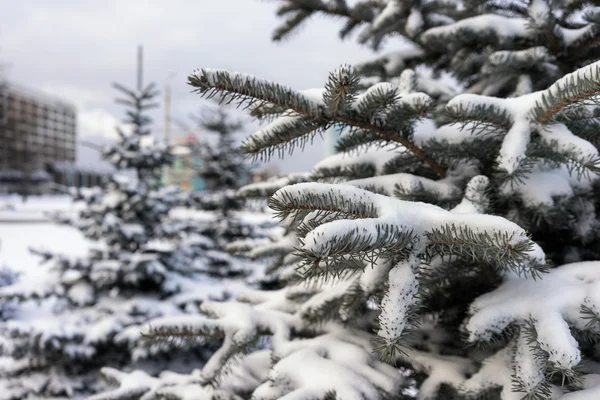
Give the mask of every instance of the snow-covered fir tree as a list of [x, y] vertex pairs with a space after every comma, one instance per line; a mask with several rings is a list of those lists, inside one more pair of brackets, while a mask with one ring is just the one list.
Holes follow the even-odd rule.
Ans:
[[193, 153], [199, 161], [196, 169], [198, 176], [205, 182], [206, 190], [192, 194], [192, 200], [195, 206], [201, 209], [220, 212], [221, 218], [213, 224], [215, 240], [222, 246], [232, 241], [254, 236], [252, 227], [235, 216], [232, 212], [242, 209], [244, 204], [236, 195], [236, 191], [249, 176], [250, 169], [236, 141], [236, 135], [245, 127], [241, 120], [236, 120], [228, 110], [222, 107], [216, 108], [206, 108], [196, 115], [191, 115], [194, 122], [202, 133], [202, 138], [196, 140], [193, 144]]
[[391, 0], [372, 1], [368, 0], [348, 1], [342, 0], [275, 0], [280, 5], [277, 13], [285, 20], [273, 33], [273, 40], [283, 40], [313, 16], [320, 14], [345, 21], [339, 33], [342, 39], [358, 31], [358, 41], [376, 50], [393, 37], [402, 37], [400, 48], [360, 66], [359, 71], [369, 79], [362, 81], [366, 85], [379, 81], [388, 81], [399, 76], [405, 68], [416, 69], [417, 88], [435, 98], [454, 96], [456, 88], [448, 82], [436, 82], [436, 78], [450, 72], [468, 92], [501, 97], [545, 89], [557, 79], [574, 70], [573, 66], [582, 67], [600, 58], [597, 42], [600, 15], [592, 0], [466, 0], [462, 1], [434, 0], [417, 0], [413, 1]]
[[148, 324], [143, 333], [157, 339], [197, 336], [223, 338], [220, 348], [203, 367], [185, 375], [164, 371], [157, 379], [139, 372], [127, 373], [108, 368], [102, 371], [118, 388], [95, 399], [387, 399], [537, 399], [588, 400], [600, 397], [600, 221], [595, 213], [600, 200], [600, 162], [597, 137], [600, 113], [599, 8], [590, 1], [403, 1], [285, 0], [278, 13], [286, 18], [274, 36], [281, 39], [316, 12], [346, 18], [342, 36], [362, 25], [359, 40], [377, 48], [384, 39], [399, 35], [410, 41], [412, 46], [356, 68], [343, 66], [331, 72], [322, 89], [298, 90], [245, 74], [204, 68], [190, 75], [189, 83], [205, 96], [219, 96], [251, 106], [253, 115], [271, 121], [244, 142], [243, 151], [264, 158], [301, 145], [332, 126], [344, 128], [336, 154], [317, 164], [308, 176], [297, 175], [241, 188], [241, 196], [270, 196], [269, 205], [282, 219], [285, 235], [268, 242], [245, 241], [230, 244], [229, 250], [255, 258], [271, 258], [269, 271], [282, 285], [274, 290], [248, 290], [239, 295], [236, 302], [206, 302], [201, 305], [204, 316], [165, 317]]
[[0, 324], [0, 399], [55, 398], [77, 398], [95, 393], [103, 387], [98, 374], [101, 367], [107, 365], [125, 369], [140, 368], [151, 373], [167, 368], [183, 371], [206, 360], [214, 346], [212, 342], [199, 338], [186, 343], [183, 347], [167, 342], [146, 345], [141, 334], [142, 325], [152, 318], [198, 313], [198, 303], [208, 299], [223, 299], [227, 290], [236, 291], [242, 281], [219, 282], [206, 276], [214, 271], [224, 269], [241, 271], [248, 268], [248, 264], [216, 249], [215, 241], [202, 233], [210, 228], [210, 223], [171, 214], [180, 203], [181, 193], [171, 188], [160, 188], [160, 169], [173, 160], [169, 146], [153, 142], [150, 127], [151, 120], [146, 113], [157, 93], [153, 84], [132, 90], [115, 84], [122, 96], [118, 102], [127, 106], [126, 123], [131, 132], [119, 131], [119, 142], [104, 149], [104, 157], [118, 169], [104, 187], [78, 191], [77, 198], [87, 205], [72, 222], [87, 238], [98, 241], [87, 257], [76, 257], [54, 253], [50, 250], [35, 250], [45, 261], [38, 269], [24, 272], [16, 282], [0, 288], [0, 297], [4, 303], [19, 303], [6, 322]]
[[241, 205], [236, 199], [234, 191], [240, 187], [242, 183], [249, 176], [249, 167], [245, 161], [245, 157], [237, 145], [235, 135], [243, 129], [243, 123], [238, 120], [234, 120], [230, 113], [221, 107], [217, 109], [207, 109], [199, 115], [194, 115], [194, 120], [202, 132], [204, 139], [197, 143], [196, 151], [201, 161], [198, 170], [198, 174], [206, 183], [208, 192], [212, 194], [212, 207], [221, 211], [223, 215], [227, 216], [230, 210], [240, 209]]
[[[256, 223], [245, 218], [244, 202], [236, 196], [236, 190], [249, 175], [249, 167], [236, 142], [235, 134], [243, 128], [243, 122], [234, 119], [224, 107], [214, 108], [208, 107], [191, 117], [201, 134], [188, 141], [182, 150], [186, 153], [187, 168], [192, 168], [204, 183], [204, 190], [188, 193], [184, 196], [182, 204], [188, 208], [198, 210], [195, 214], [202, 222], [197, 226], [200, 233], [212, 239], [218, 252], [208, 252], [211, 259], [206, 272], [215, 277], [230, 277], [244, 275], [247, 271], [239, 268], [239, 260], [226, 254], [222, 251], [231, 241], [264, 236], [275, 225], [263, 217]], [[181, 124], [188, 131], [192, 131], [189, 127]], [[194, 211], [186, 214], [194, 216]]]

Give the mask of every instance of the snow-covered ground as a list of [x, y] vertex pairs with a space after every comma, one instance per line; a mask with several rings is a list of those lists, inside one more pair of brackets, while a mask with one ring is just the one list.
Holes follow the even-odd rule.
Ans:
[[0, 200], [0, 266], [5, 266], [17, 271], [26, 271], [38, 267], [41, 259], [28, 251], [29, 247], [45, 247], [61, 253], [83, 256], [89, 248], [90, 242], [83, 237], [77, 229], [67, 226], [57, 224], [50, 221], [45, 214], [49, 212], [73, 210], [75, 206], [69, 196], [44, 196], [30, 197], [24, 204], [19, 196], [2, 196]]
[[[69, 226], [56, 224], [48, 218], [47, 213], [59, 211], [73, 211], [83, 204], [74, 204], [69, 196], [40, 196], [28, 198], [24, 204], [19, 196], [0, 196], [0, 267], [5, 266], [16, 271], [28, 271], [39, 266], [41, 258], [30, 253], [29, 247], [47, 248], [58, 254], [66, 254], [74, 256], [85, 256], [92, 242], [84, 238], [78, 230]], [[172, 216], [207, 222], [215, 218], [215, 214], [197, 210], [175, 209]], [[270, 214], [250, 212], [243, 212], [238, 215], [248, 222], [258, 225], [265, 224], [269, 225], [275, 222]]]
[[34, 196], [30, 197], [23, 203], [21, 196], [0, 196], [0, 224], [7, 222], [32, 222], [49, 221], [47, 213], [52, 212], [74, 210], [82, 205], [73, 203], [70, 196]]
[[5, 266], [17, 271], [22, 271], [37, 267], [41, 258], [30, 253], [27, 248], [31, 247], [52, 249], [58, 253], [71, 254], [75, 256], [85, 256], [90, 243], [74, 228], [47, 222], [36, 222], [26, 223], [14, 222], [8, 223], [0, 222], [0, 266]]
[[34, 255], [29, 251], [30, 247], [51, 249], [60, 254], [67, 254], [75, 256], [84, 256], [89, 248], [90, 244], [75, 228], [47, 222], [35, 223], [10, 223], [0, 222], [0, 266], [5, 266], [18, 272], [32, 269], [37, 267], [42, 259], [38, 256]]

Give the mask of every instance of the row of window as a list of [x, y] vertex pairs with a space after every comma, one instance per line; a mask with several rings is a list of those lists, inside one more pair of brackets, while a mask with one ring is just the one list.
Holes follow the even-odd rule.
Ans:
[[38, 137], [50, 139], [56, 139], [66, 141], [74, 141], [76, 135], [74, 131], [68, 131], [53, 129], [36, 128], [35, 130], [31, 130], [23, 129], [16, 130], [8, 129], [4, 131], [2, 136], [9, 138], [32, 137]]
[[47, 118], [37, 117], [29, 115], [20, 115], [13, 113], [9, 113], [7, 117], [9, 121], [13, 121], [15, 123], [29, 124], [35, 126], [39, 125], [48, 126], [55, 127], [53, 126], [70, 127], [74, 129], [76, 125], [76, 121], [74, 119], [64, 120], [60, 120], [51, 118]]
[[71, 118], [75, 118], [75, 112], [69, 109], [65, 108], [61, 108], [51, 107], [47, 105], [43, 105], [36, 101], [32, 99], [16, 98], [10, 94], [7, 99], [6, 104], [9, 110], [29, 110], [35, 113], [39, 113], [46, 116], [51, 113], [62, 116]]
[[16, 142], [4, 143], [5, 144], [0, 143], [0, 149], [13, 149], [23, 151], [32, 152], [53, 151], [51, 152], [57, 151], [75, 153], [76, 150], [74, 145], [70, 144], [65, 145], [61, 143], [35, 143], [23, 141], [14, 141]]
[[63, 147], [46, 145], [38, 144], [26, 144], [22, 142], [18, 142], [20, 143], [15, 143], [9, 146], [0, 146], [0, 150], [5, 149], [12, 151], [21, 151], [31, 153], [54, 153], [58, 152], [68, 154], [74, 154], [76, 150], [72, 147]]

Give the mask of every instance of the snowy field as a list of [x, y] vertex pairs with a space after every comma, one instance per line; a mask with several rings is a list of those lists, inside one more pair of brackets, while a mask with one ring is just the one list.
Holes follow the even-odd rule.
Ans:
[[31, 197], [24, 204], [18, 196], [0, 197], [0, 266], [5, 266], [17, 271], [27, 271], [38, 266], [41, 259], [29, 252], [28, 247], [41, 247], [50, 248], [59, 253], [84, 256], [91, 243], [83, 237], [77, 229], [67, 226], [57, 224], [49, 220], [46, 213], [50, 212], [74, 210], [76, 206], [71, 201], [70, 197], [64, 196], [40, 197]]
[[[66, 254], [74, 256], [85, 256], [92, 242], [83, 237], [79, 231], [72, 227], [54, 223], [48, 217], [48, 213], [59, 211], [63, 212], [74, 211], [83, 204], [74, 204], [69, 196], [40, 196], [28, 198], [24, 204], [19, 196], [2, 196], [0, 200], [0, 267], [5, 266], [17, 271], [28, 271], [39, 266], [41, 258], [30, 253], [28, 249], [32, 247], [39, 248], [48, 248], [58, 254]], [[173, 216], [179, 218], [186, 218], [199, 221], [208, 221], [215, 218], [213, 213], [196, 210], [179, 209], [174, 211]], [[244, 212], [239, 215], [247, 221], [256, 225], [274, 223], [271, 215], [260, 213]]]
[[76, 208], [81, 206], [73, 203], [70, 196], [35, 196], [29, 197], [24, 203], [20, 196], [0, 196], [0, 224], [13, 221], [18, 222], [33, 222], [48, 221], [47, 213], [51, 212], [75, 210]]

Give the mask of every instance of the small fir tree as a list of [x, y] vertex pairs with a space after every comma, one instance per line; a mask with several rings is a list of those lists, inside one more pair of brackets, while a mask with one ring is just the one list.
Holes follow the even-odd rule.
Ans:
[[[235, 134], [243, 129], [242, 121], [237, 121], [221, 106], [217, 110], [211, 109], [199, 115], [192, 116], [195, 122], [204, 134], [208, 134], [215, 137], [215, 142], [208, 138], [200, 143], [199, 154], [201, 158], [201, 164], [198, 173], [207, 183], [209, 191], [225, 191], [238, 189], [249, 174], [249, 169], [244, 159], [245, 158], [236, 142]], [[222, 211], [227, 216], [227, 208]]]
[[222, 215], [223, 226], [219, 235], [221, 240], [227, 242], [249, 236], [247, 232], [235, 232], [241, 230], [240, 221], [231, 216], [231, 211], [240, 210], [243, 204], [237, 199], [235, 192], [248, 177], [250, 171], [244, 156], [236, 143], [235, 134], [244, 128], [241, 121], [237, 121], [221, 106], [217, 109], [206, 109], [198, 115], [193, 115], [192, 118], [205, 137], [201, 140], [195, 141], [194, 151], [199, 161], [197, 172], [198, 176], [205, 182], [206, 191], [197, 193], [195, 199], [198, 206], [203, 209], [212, 210], [218, 210]]
[[[190, 116], [202, 134], [202, 139], [196, 137], [188, 143], [189, 149], [192, 156], [187, 158], [194, 164], [187, 166], [195, 169], [198, 177], [204, 181], [205, 190], [190, 193], [187, 203], [189, 207], [199, 210], [202, 216], [206, 210], [213, 213], [209, 223], [203, 224], [202, 234], [211, 238], [215, 243], [217, 249], [221, 250], [233, 240], [264, 236], [273, 224], [265, 223], [255, 224], [247, 221], [244, 217], [243, 203], [236, 195], [236, 190], [248, 176], [249, 170], [243, 155], [235, 143], [235, 134], [243, 128], [242, 122], [234, 120], [224, 108], [206, 108], [200, 113]], [[248, 272], [238, 268], [236, 258], [224, 258], [221, 252], [210, 263], [215, 268], [210, 268], [207, 272], [214, 276], [229, 277], [243, 275]]]

